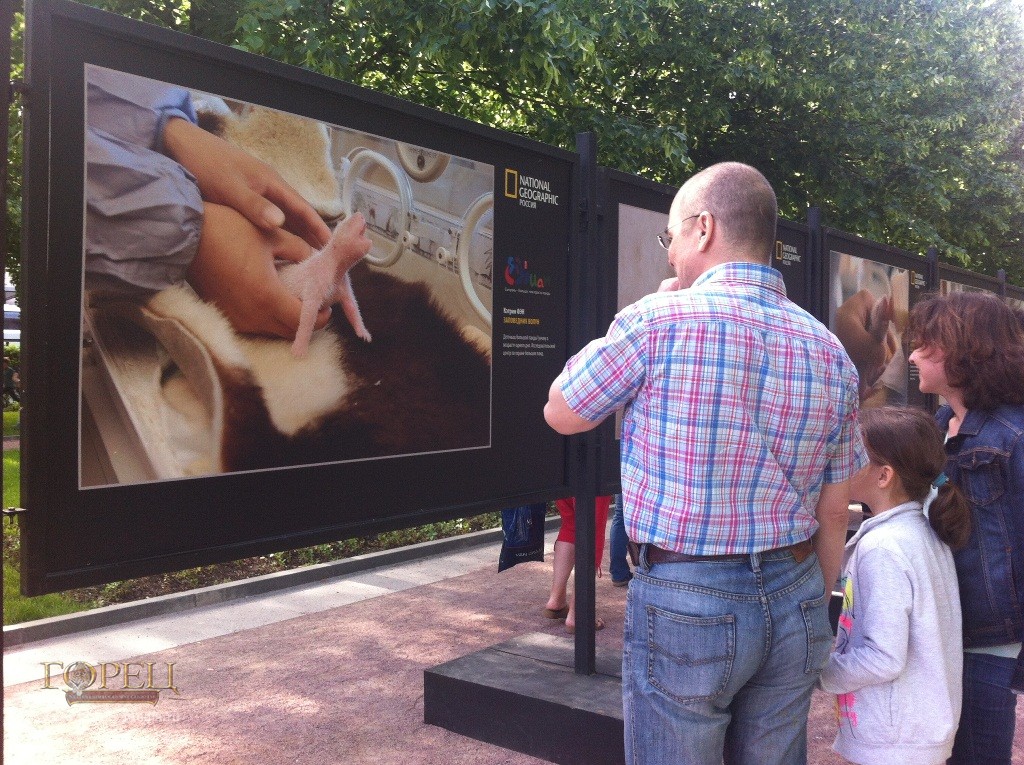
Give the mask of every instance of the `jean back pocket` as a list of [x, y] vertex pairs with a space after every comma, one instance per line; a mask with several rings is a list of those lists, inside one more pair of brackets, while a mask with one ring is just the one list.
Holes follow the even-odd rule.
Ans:
[[731, 677], [736, 647], [735, 617], [731, 614], [703, 617], [682, 615], [648, 605], [647, 612], [648, 642], [648, 680], [656, 688], [671, 699], [684, 704], [707, 700], [721, 694]]

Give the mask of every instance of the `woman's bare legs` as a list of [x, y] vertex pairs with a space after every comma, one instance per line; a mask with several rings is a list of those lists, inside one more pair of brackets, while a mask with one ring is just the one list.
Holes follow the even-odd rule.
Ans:
[[552, 611], [557, 611], [569, 607], [572, 613], [572, 604], [567, 597], [567, 585], [574, 566], [575, 550], [575, 543], [556, 541], [554, 547], [553, 567], [551, 588], [546, 608]]

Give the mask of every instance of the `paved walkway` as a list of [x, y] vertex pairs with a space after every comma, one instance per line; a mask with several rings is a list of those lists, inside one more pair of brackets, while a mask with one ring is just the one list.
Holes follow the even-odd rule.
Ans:
[[[173, 765], [258, 765], [342, 763], [360, 765], [533, 765], [542, 761], [423, 724], [423, 669], [534, 631], [564, 636], [562, 625], [540, 617], [550, 579], [550, 562], [525, 564], [497, 573], [498, 544], [487, 546], [363, 572], [304, 587], [28, 644], [4, 651], [4, 762], [13, 763]], [[163, 666], [174, 663], [174, 682], [181, 694], [163, 691], [157, 704], [67, 704], [63, 691], [43, 688], [41, 662], [120, 662], [130, 660]], [[597, 635], [598, 651], [620, 650], [625, 592], [606, 577], [597, 582], [598, 613], [609, 625]], [[835, 732], [831, 698], [817, 693], [813, 702], [809, 738], [811, 764], [832, 765], [843, 761], [829, 750]], [[1019, 714], [1014, 763], [1024, 763], [1024, 709]]]

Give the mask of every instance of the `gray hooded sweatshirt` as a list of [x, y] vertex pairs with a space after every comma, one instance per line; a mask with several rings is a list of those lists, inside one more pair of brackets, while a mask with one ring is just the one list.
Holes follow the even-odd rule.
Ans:
[[944, 762], [951, 752], [961, 710], [962, 678], [962, 626], [957, 580], [951, 551], [934, 533], [918, 502], [908, 502], [867, 520], [844, 548], [843, 603], [835, 648], [818, 682], [823, 690], [838, 695], [839, 731], [833, 748], [845, 758], [862, 765], [890, 763], [932, 765]]

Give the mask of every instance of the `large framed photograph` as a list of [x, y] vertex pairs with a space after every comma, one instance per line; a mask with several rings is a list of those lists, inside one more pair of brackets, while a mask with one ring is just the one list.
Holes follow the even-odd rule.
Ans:
[[27, 395], [23, 443], [24, 589], [31, 594], [213, 562], [488, 510], [566, 493], [564, 441], [544, 425], [541, 406], [566, 356], [569, 251], [575, 155], [254, 56], [59, 0], [32, 3], [28, 20], [27, 73], [31, 83], [27, 127], [25, 384]]
[[[201, 477], [233, 472], [491, 447], [491, 391], [495, 168], [488, 164], [246, 102], [87, 64], [85, 200], [79, 455], [79, 488]], [[219, 226], [237, 238], [249, 259], [257, 257], [263, 234], [229, 207], [221, 214], [194, 189], [195, 216], [179, 195], [176, 160], [153, 148], [146, 112], [170, 103], [183, 126], [218, 138], [267, 164], [301, 194], [318, 216], [335, 228], [335, 242], [318, 259], [352, 246], [359, 260], [341, 275], [331, 266], [333, 320], [322, 330], [292, 341], [242, 332], [219, 305], [224, 298], [215, 284], [207, 298], [191, 286], [203, 280], [193, 274], [153, 294], [139, 293], [172, 269], [193, 228], [199, 231], [199, 257], [205, 257]], [[278, 263], [280, 279], [309, 279], [305, 265]], [[295, 236], [287, 246], [309, 247]], [[223, 247], [234, 258], [233, 241]]]
[[827, 307], [827, 325], [843, 344], [857, 368], [860, 382], [860, 404], [862, 408], [909, 404], [925, 406], [926, 400], [917, 387], [917, 370], [908, 363], [910, 350], [906, 333], [910, 310], [928, 291], [925, 260], [910, 253], [826, 227], [823, 231], [823, 251], [827, 254], [828, 272], [822, 305]]

